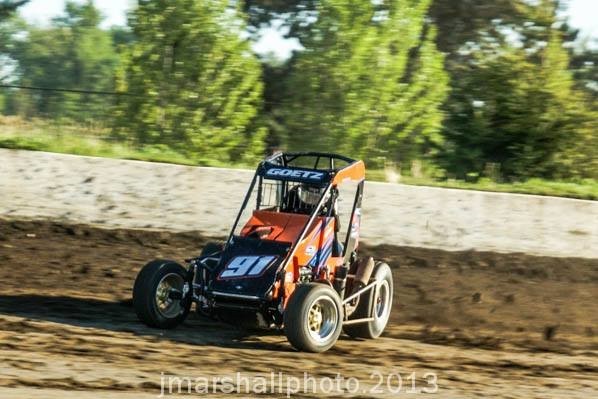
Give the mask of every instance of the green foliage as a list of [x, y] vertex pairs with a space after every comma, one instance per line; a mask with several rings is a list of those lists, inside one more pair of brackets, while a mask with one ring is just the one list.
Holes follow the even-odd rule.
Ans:
[[575, 80], [576, 87], [583, 91], [585, 91], [593, 102], [595, 110], [598, 106], [598, 49], [585, 47], [578, 51], [577, 51], [572, 55], [570, 69], [573, 71]]
[[450, 60], [456, 60], [460, 58], [459, 49], [468, 42], [477, 42], [480, 37], [480, 32], [486, 32], [494, 29], [496, 21], [506, 24], [520, 23], [523, 19], [519, 5], [520, 0], [433, 0], [429, 13], [430, 16], [438, 28], [439, 34], [436, 41], [440, 50], [447, 53]]
[[[98, 27], [102, 17], [91, 0], [81, 5], [73, 2], [67, 2], [64, 16], [54, 19], [50, 28], [25, 27], [25, 33], [13, 38], [8, 55], [17, 62], [17, 84], [36, 87], [104, 91], [112, 91], [114, 87], [114, 75], [118, 60], [110, 34]], [[54, 118], [72, 118], [80, 121], [107, 117], [113, 99], [109, 97], [102, 97], [83, 94], [45, 91], [47, 92], [21, 93], [13, 95], [10, 100], [9, 111], [30, 116], [43, 115]], [[87, 104], [83, 108], [80, 104]]]
[[[16, 33], [23, 30], [25, 27], [25, 23], [11, 13], [9, 13], [4, 17], [0, 16], [0, 83], [10, 82], [12, 73], [15, 67], [15, 61], [11, 58], [9, 54], [14, 44], [13, 38]], [[1, 110], [5, 108], [0, 108]]]
[[[53, 20], [50, 27], [29, 26], [13, 12], [24, 0], [0, 0], [0, 82], [51, 88], [119, 92], [120, 96], [6, 89], [0, 89], [0, 110], [34, 119], [44, 118], [58, 130], [74, 124], [88, 128], [111, 127], [110, 139], [118, 143], [95, 145], [71, 137], [72, 145], [47, 134], [39, 143], [30, 137], [13, 144], [60, 151], [146, 157], [163, 160], [159, 153], [179, 161], [204, 164], [251, 163], [268, 151], [282, 148], [332, 151], [366, 159], [369, 168], [398, 165], [405, 177], [444, 184], [454, 176], [478, 185], [492, 181], [531, 181], [535, 178], [570, 179], [598, 178], [597, 51], [571, 46], [578, 32], [558, 17], [559, 0], [245, 0], [141, 0], [129, 16], [129, 26], [100, 30], [101, 15], [92, 2], [67, 2], [64, 15]], [[251, 50], [249, 38], [258, 38], [261, 27], [281, 24], [305, 47], [286, 61], [266, 56], [258, 60]]]
[[312, 148], [349, 154], [371, 160], [381, 156], [394, 160], [405, 161], [426, 151], [441, 142], [440, 129], [442, 117], [439, 107], [444, 99], [447, 88], [447, 77], [443, 69], [443, 56], [434, 48], [435, 30], [424, 23], [429, 1], [378, 2], [323, 0], [318, 7], [318, 18], [302, 42], [306, 49], [294, 60], [288, 83], [288, 99], [285, 103], [285, 123], [289, 132], [287, 143], [292, 150]]
[[301, 32], [305, 31], [309, 22], [311, 13], [315, 12], [320, 0], [246, 0], [242, 2], [244, 11], [248, 17], [248, 22], [252, 30], [255, 31], [261, 27], [270, 24], [273, 19], [283, 19], [285, 24], [289, 27], [289, 36], [300, 36]]
[[191, 154], [199, 160], [210, 158], [222, 161], [236, 161], [261, 155], [265, 130], [253, 125], [261, 103], [262, 93], [261, 69], [246, 40], [241, 39], [244, 24], [238, 12], [228, 6], [228, 0], [201, 1], [197, 0], [150, 0], [140, 2], [138, 8], [131, 14], [129, 23], [136, 40], [129, 53], [126, 67], [122, 72], [119, 90], [133, 94], [123, 98], [118, 117], [119, 135], [131, 133], [139, 144], [167, 144], [179, 151]]
[[503, 176], [510, 178], [544, 177], [566, 175], [566, 171], [559, 169], [559, 160], [564, 150], [581, 138], [580, 122], [583, 115], [578, 108], [580, 103], [579, 94], [573, 90], [571, 74], [567, 70], [568, 56], [556, 31], [546, 46], [535, 55], [541, 62], [534, 62], [524, 49], [505, 47], [490, 50], [491, 54], [481, 50], [475, 53], [475, 61], [469, 67], [467, 80], [460, 82], [460, 86], [454, 90], [446, 134], [450, 141], [450, 164], [459, 177], [469, 172], [482, 173], [488, 163], [498, 164]]
[[29, 0], [0, 0], [0, 21], [4, 20], [11, 16], [17, 8], [29, 2]]
[[[453, 88], [446, 107], [449, 117], [445, 125], [446, 148], [444, 154], [445, 164], [451, 173], [461, 178], [468, 176], [483, 176], [489, 166], [498, 171], [498, 178], [515, 179], [527, 179], [532, 177], [563, 178], [580, 176], [595, 177], [598, 171], [594, 160], [595, 148], [589, 144], [596, 139], [596, 117], [588, 107], [585, 95], [576, 89], [569, 65], [569, 53], [563, 46], [563, 31], [555, 28], [556, 16], [556, 3], [551, 0], [545, 0], [535, 7], [525, 7], [527, 22], [520, 25], [511, 25], [506, 34], [497, 30], [485, 32], [475, 45], [470, 45], [461, 64], [452, 64]], [[518, 41], [506, 35], [511, 32], [518, 32]]]

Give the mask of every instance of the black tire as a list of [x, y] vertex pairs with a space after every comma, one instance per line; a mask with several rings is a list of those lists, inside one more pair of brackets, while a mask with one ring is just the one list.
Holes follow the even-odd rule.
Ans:
[[[151, 327], [166, 329], [174, 328], [186, 319], [191, 305], [190, 295], [181, 299], [170, 299], [169, 294], [173, 287], [182, 294], [183, 286], [187, 284], [187, 271], [178, 263], [168, 260], [154, 260], [143, 267], [136, 278], [133, 291], [133, 307], [140, 321]], [[159, 286], [162, 291], [159, 296], [158, 290]]]
[[[284, 332], [292, 346], [297, 350], [311, 352], [322, 352], [327, 350], [335, 344], [342, 330], [343, 310], [341, 301], [336, 291], [328, 285], [317, 283], [309, 283], [297, 287], [290, 298], [284, 313]], [[322, 310], [320, 314], [320, 323], [318, 328], [317, 317], [310, 316], [316, 313], [319, 306]], [[310, 319], [314, 323], [310, 325]], [[314, 308], [313, 313], [309, 312]], [[325, 335], [320, 338], [320, 334]]]
[[[375, 266], [370, 282], [377, 281], [381, 282], [380, 292], [377, 297], [374, 288], [363, 294], [360, 299], [356, 309], [349, 319], [356, 319], [374, 317], [375, 319], [371, 321], [362, 323], [345, 325], [343, 329], [347, 335], [356, 338], [374, 339], [380, 336], [387, 325], [392, 307], [393, 291], [393, 281], [391, 269], [386, 263], [378, 262]], [[373, 302], [378, 302], [380, 307], [375, 307], [373, 315], [369, 315]]]
[[200, 256], [202, 257], [210, 255], [221, 252], [223, 250], [224, 244], [220, 242], [209, 242], [205, 244], [205, 245], [202, 249]]

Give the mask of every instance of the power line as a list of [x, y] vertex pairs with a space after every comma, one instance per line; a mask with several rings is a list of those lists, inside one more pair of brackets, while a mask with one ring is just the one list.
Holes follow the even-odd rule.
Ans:
[[[0, 84], [0, 88], [10, 88], [30, 90], [38, 91], [61, 92], [66, 92], [82, 94], [106, 95], [123, 96], [131, 96], [135, 97], [139, 95], [123, 92], [117, 92], [97, 91], [77, 89], [52, 88], [46, 87], [26, 86], [20, 85], [16, 85]], [[263, 100], [263, 104], [274, 105], [284, 105], [285, 103], [281, 101]]]
[[28, 86], [16, 85], [0, 84], [0, 87], [5, 88], [10, 88], [30, 90], [40, 91], [61, 92], [65, 92], [83, 94], [103, 95], [126, 96], [134, 96], [133, 94], [116, 92], [98, 91], [75, 89], [54, 88], [42, 87]]
[[[97, 91], [78, 89], [53, 88], [45, 87], [30, 86], [18, 85], [0, 84], [0, 88], [9, 88], [29, 90], [39, 91], [56, 92], [63, 92], [83, 94], [102, 95], [122, 96], [139, 97], [139, 95], [125, 92], [117, 92]], [[276, 101], [263, 99], [262, 103], [269, 105], [287, 105], [287, 103], [283, 101]], [[326, 108], [336, 108], [336, 105], [330, 104], [332, 105], [324, 106]]]

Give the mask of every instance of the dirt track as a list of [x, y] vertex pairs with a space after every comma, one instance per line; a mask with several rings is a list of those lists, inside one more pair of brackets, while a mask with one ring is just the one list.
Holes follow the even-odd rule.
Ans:
[[[303, 379], [303, 371], [317, 377], [357, 377], [360, 381], [359, 393], [331, 392], [329, 397], [394, 397], [385, 384], [374, 392], [378, 377], [370, 374], [388, 375], [398, 371], [405, 382], [399, 396], [419, 396], [405, 393], [411, 382], [406, 378], [415, 371], [417, 390], [427, 387], [423, 374], [430, 371], [438, 375], [438, 397], [459, 398], [487, 396], [532, 398], [537, 397], [590, 398], [598, 393], [598, 311], [598, 260], [538, 257], [524, 255], [469, 252], [447, 252], [425, 249], [384, 246], [365, 250], [387, 261], [394, 268], [396, 300], [391, 323], [383, 338], [373, 341], [355, 341], [343, 337], [333, 349], [322, 355], [295, 353], [280, 333], [251, 334], [193, 316], [181, 327], [168, 332], [146, 328], [137, 321], [130, 306], [131, 287], [136, 273], [145, 261], [157, 257], [181, 259], [197, 253], [205, 239], [196, 233], [174, 233], [125, 230], [108, 230], [46, 222], [0, 221], [0, 397], [57, 398], [135, 398], [159, 396], [161, 373], [202, 377], [221, 376], [239, 372], [247, 376], [269, 375], [271, 371]], [[292, 397], [316, 397], [321, 395], [301, 392]], [[194, 396], [212, 397], [231, 394], [215, 393]], [[266, 397], [285, 397], [284, 393], [259, 395]]]

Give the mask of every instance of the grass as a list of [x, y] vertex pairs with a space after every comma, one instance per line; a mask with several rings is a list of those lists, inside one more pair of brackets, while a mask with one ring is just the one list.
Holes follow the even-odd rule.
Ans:
[[111, 138], [109, 129], [95, 126], [86, 127], [64, 124], [57, 124], [41, 120], [26, 121], [15, 117], [4, 117], [0, 115], [0, 148], [18, 149], [110, 158], [146, 161], [196, 166], [231, 167], [250, 167], [242, 164], [231, 165], [211, 160], [199, 160], [193, 159], [164, 145], [140, 146], [122, 142]]
[[124, 159], [171, 163], [187, 165], [196, 165], [197, 163], [192, 161], [181, 154], [171, 150], [152, 147], [142, 147], [136, 148], [118, 143], [113, 143], [93, 138], [56, 137], [43, 135], [36, 137], [2, 137], [5, 135], [0, 134], [0, 147], [4, 148], [51, 152], [69, 154], [93, 156], [120, 159]]
[[[545, 196], [553, 196], [592, 200], [598, 200], [598, 181], [593, 179], [582, 179], [575, 181], [562, 181], [533, 178], [526, 181], [509, 183], [498, 183], [490, 179], [482, 178], [475, 183], [452, 179], [442, 180], [437, 180], [429, 178], [416, 178], [409, 176], [402, 176], [400, 183], [409, 185], [438, 187], [471, 190], [512, 193], [540, 195]], [[373, 171], [368, 171], [368, 178], [377, 181], [386, 181], [384, 170], [375, 170]]]
[[[238, 164], [231, 165], [207, 160], [194, 160], [165, 146], [148, 146], [142, 147], [130, 145], [110, 139], [109, 130], [101, 127], [57, 124], [41, 120], [25, 121], [19, 118], [0, 116], [0, 148], [6, 148], [114, 158], [188, 165], [196, 165], [222, 167], [253, 168], [254, 165]], [[598, 200], [598, 180], [586, 179], [575, 181], [555, 181], [539, 179], [531, 179], [524, 182], [506, 183], [498, 183], [488, 179], [479, 179], [476, 183], [457, 180], [439, 180], [423, 177], [402, 176], [400, 180], [401, 184], [499, 192], [529, 194]], [[387, 181], [385, 170], [369, 170], [367, 174], [368, 180]]]

